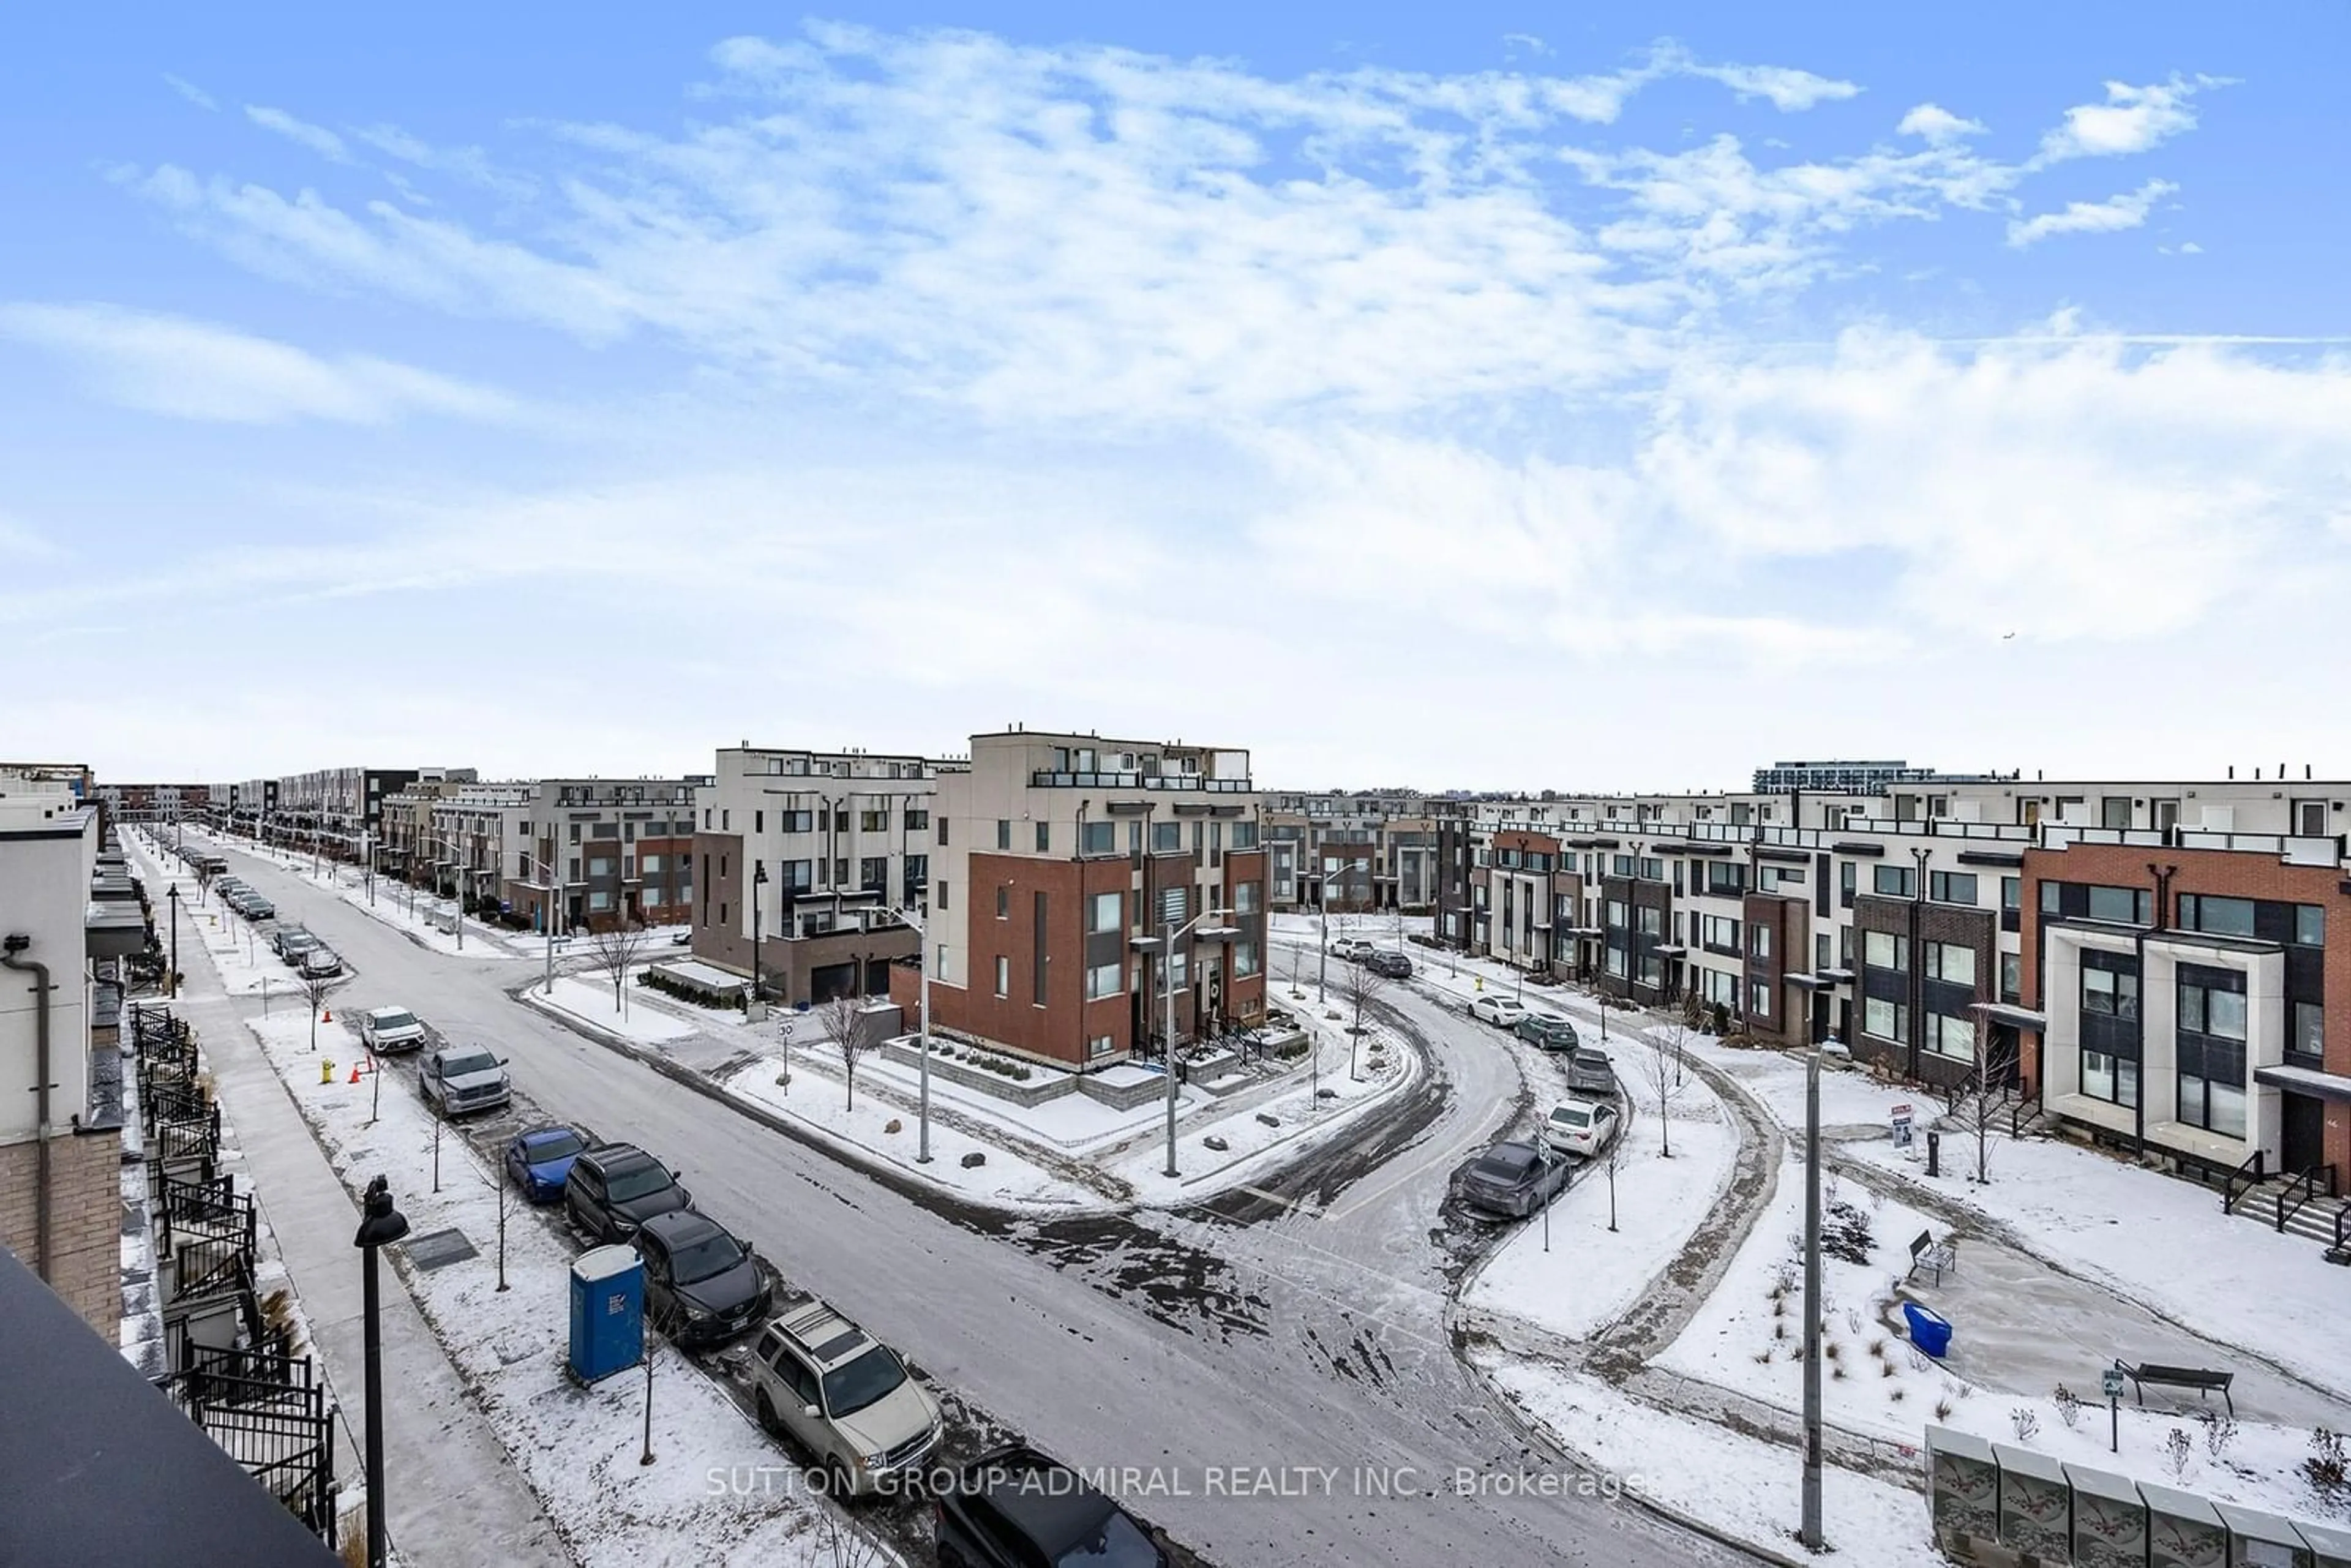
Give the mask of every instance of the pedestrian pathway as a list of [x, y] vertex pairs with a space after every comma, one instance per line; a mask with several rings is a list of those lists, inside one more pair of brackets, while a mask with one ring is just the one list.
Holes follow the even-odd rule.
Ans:
[[[352, 1241], [360, 1214], [346, 1181], [332, 1168], [241, 1016], [253, 1004], [233, 1001], [218, 989], [207, 952], [201, 964], [183, 960], [194, 991], [172, 1005], [195, 1030], [225, 1116], [233, 1123], [247, 1170], [343, 1416], [345, 1448], [338, 1456], [338, 1474], [358, 1482], [363, 1474], [350, 1437], [365, 1429], [361, 1263]], [[499, 1441], [386, 1259], [381, 1281], [387, 1522], [394, 1551], [410, 1568], [480, 1563], [561, 1565], [573, 1563], [535, 1495], [518, 1478]]]

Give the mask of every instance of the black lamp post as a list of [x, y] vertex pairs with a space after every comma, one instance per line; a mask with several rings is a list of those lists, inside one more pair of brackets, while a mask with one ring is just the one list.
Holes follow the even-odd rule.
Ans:
[[394, 1207], [385, 1176], [374, 1176], [365, 1192], [363, 1218], [353, 1242], [363, 1253], [364, 1374], [368, 1568], [385, 1568], [386, 1559], [379, 1280], [377, 1252], [384, 1245], [407, 1236], [410, 1222]]
[[177, 941], [179, 894], [175, 882], [166, 892], [171, 921], [170, 961], [171, 970], [168, 994], [176, 999], [180, 971], [177, 960]]
[[763, 1019], [760, 988], [760, 949], [762, 938], [765, 888], [769, 879], [764, 859], [755, 862], [753, 879], [753, 936], [750, 991], [746, 1006], [746, 1022], [756, 1024]]

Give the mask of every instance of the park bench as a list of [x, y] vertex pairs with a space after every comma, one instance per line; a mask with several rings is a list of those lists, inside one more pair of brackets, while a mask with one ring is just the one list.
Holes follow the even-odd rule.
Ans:
[[1949, 1238], [1939, 1243], [1934, 1241], [1929, 1231], [1923, 1231], [1908, 1245], [1911, 1263], [1908, 1278], [1913, 1279], [1922, 1267], [1933, 1272], [1935, 1284], [1939, 1287], [1944, 1271], [1956, 1270], [1956, 1242]]
[[2186, 1368], [2147, 1364], [2133, 1366], [2127, 1364], [2117, 1364], [2132, 1383], [2139, 1404], [2144, 1406], [2144, 1385], [2150, 1385], [2196, 1389], [2205, 1399], [2212, 1390], [2220, 1392], [2232, 1418], [2233, 1406], [2230, 1393], [2235, 1373], [2216, 1370]]

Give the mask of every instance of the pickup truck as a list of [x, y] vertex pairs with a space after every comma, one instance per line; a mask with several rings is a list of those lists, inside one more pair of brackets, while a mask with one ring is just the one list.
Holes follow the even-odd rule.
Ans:
[[1619, 1092], [1619, 1085], [1607, 1052], [1593, 1048], [1578, 1047], [1565, 1053], [1567, 1083], [1571, 1092], [1579, 1095], [1615, 1096]]

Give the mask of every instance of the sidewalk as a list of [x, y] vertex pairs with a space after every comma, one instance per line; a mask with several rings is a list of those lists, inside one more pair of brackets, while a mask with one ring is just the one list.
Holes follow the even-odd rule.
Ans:
[[[572, 1563], [534, 1494], [524, 1485], [387, 1259], [380, 1260], [388, 1522], [393, 1551], [413, 1568], [486, 1563], [557, 1565]], [[172, 1005], [196, 1029], [220, 1099], [235, 1124], [245, 1159], [344, 1417], [346, 1440], [365, 1429], [361, 1261], [352, 1243], [359, 1210], [232, 1002], [221, 994], [207, 953], [194, 991]], [[338, 1456], [338, 1475], [358, 1483], [364, 1474], [356, 1452]]]

